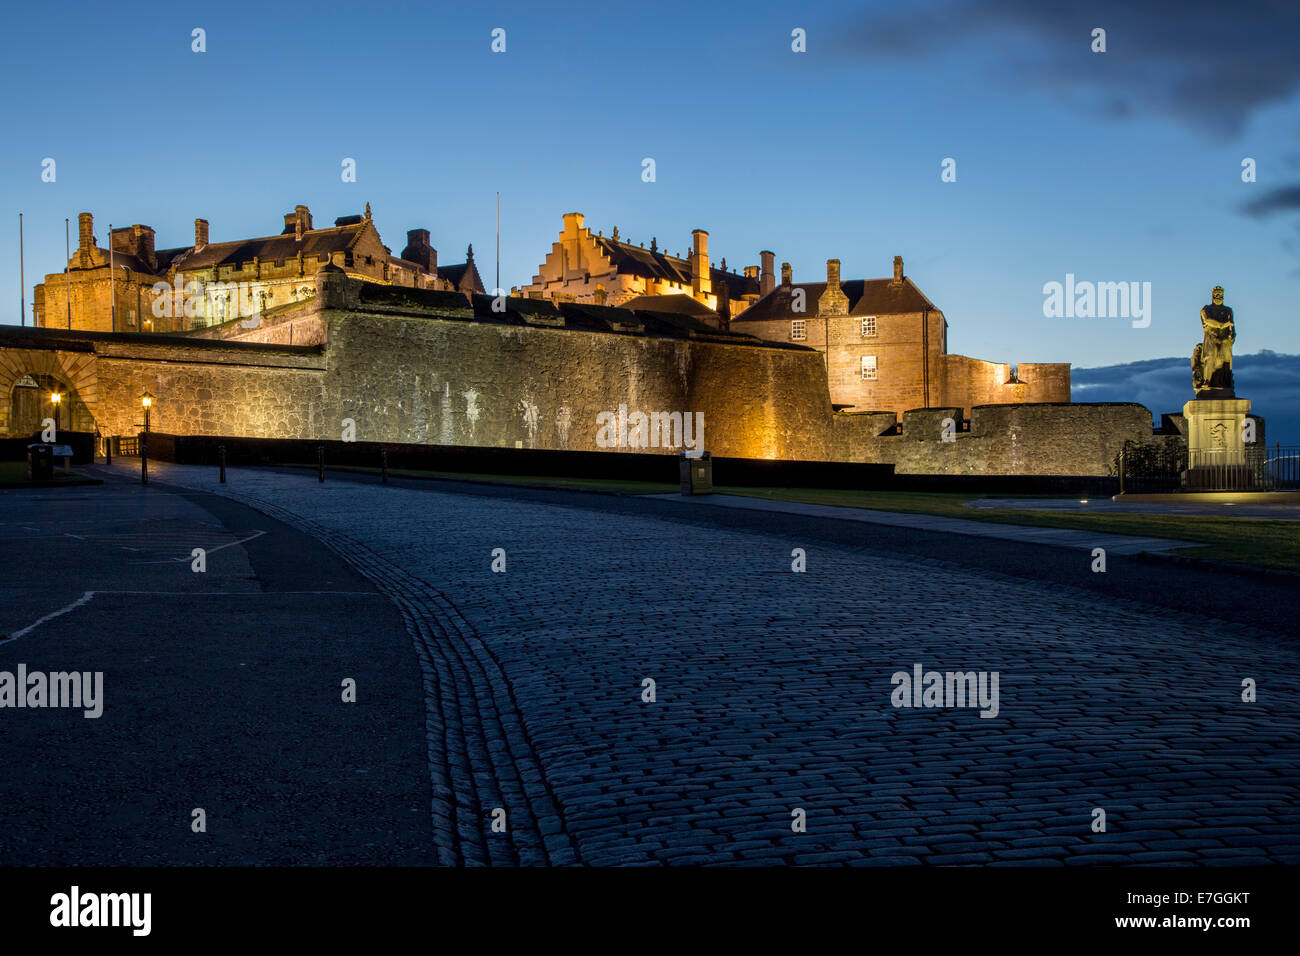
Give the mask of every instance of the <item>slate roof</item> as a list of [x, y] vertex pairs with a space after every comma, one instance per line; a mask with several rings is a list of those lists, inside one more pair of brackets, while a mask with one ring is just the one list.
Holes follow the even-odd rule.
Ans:
[[719, 319], [718, 313], [697, 300], [692, 296], [681, 293], [663, 295], [645, 295], [635, 297], [621, 304], [620, 308], [632, 310], [645, 310], [674, 313], [706, 319]]
[[[158, 274], [144, 262], [133, 254], [113, 250], [110, 261], [108, 250], [101, 250], [104, 255], [106, 264], [110, 264], [115, 268], [127, 268], [135, 272], [151, 275]], [[164, 266], [162, 271], [166, 271]]]
[[161, 271], [166, 271], [169, 265], [175, 265], [177, 269], [211, 268], [216, 265], [251, 261], [255, 256], [265, 262], [294, 259], [301, 250], [304, 259], [322, 256], [328, 257], [334, 253], [346, 251], [351, 248], [365, 227], [364, 222], [304, 232], [302, 241], [298, 241], [292, 232], [275, 236], [208, 244], [199, 249], [187, 248], [164, 250], [157, 252]]
[[[621, 274], [634, 275], [645, 278], [678, 283], [690, 287], [692, 279], [689, 259], [669, 255], [605, 237], [595, 237], [596, 245], [611, 261], [616, 271]], [[718, 284], [726, 283], [730, 297], [735, 299], [748, 294], [759, 294], [759, 279], [710, 267], [710, 278], [716, 294]]]
[[[938, 311], [934, 304], [905, 276], [901, 284], [894, 285], [892, 279], [850, 280], [841, 283], [841, 288], [849, 301], [849, 314], [854, 316]], [[827, 286], [826, 282], [811, 283], [794, 283], [789, 286], [779, 285], [732, 320], [733, 326], [749, 322], [780, 319], [806, 318], [817, 315], [817, 303]], [[805, 289], [805, 312], [795, 312], [792, 308], [794, 288]]]
[[471, 278], [473, 291], [480, 292], [486, 291], [478, 274], [476, 265], [471, 261], [463, 263], [455, 264], [437, 264], [437, 274], [439, 278], [447, 280], [457, 289], [461, 289], [462, 282], [465, 278], [466, 272], [473, 268], [473, 274]]

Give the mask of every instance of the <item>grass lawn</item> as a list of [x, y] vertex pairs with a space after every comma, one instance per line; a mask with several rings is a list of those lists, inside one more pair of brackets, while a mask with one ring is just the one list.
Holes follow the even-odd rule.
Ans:
[[1208, 559], [1300, 571], [1300, 521], [1225, 518], [1205, 516], [1125, 513], [1115, 514], [964, 508], [963, 502], [999, 496], [946, 493], [770, 488], [716, 488], [717, 492], [765, 499], [937, 515], [976, 521], [1085, 530], [1202, 542], [1209, 547], [1179, 549], [1175, 552]]
[[[1000, 496], [958, 493], [731, 487], [715, 486], [716, 493], [796, 502], [936, 515], [975, 521], [1073, 529], [1200, 542], [1208, 546], [1174, 551], [1194, 557], [1300, 572], [1300, 521], [1225, 518], [1206, 516], [1124, 513], [1114, 514], [965, 508], [964, 502]], [[607, 479], [493, 475], [390, 469], [393, 477], [458, 479], [510, 485], [534, 485], [583, 491], [605, 491], [631, 495], [672, 493], [680, 488], [675, 484]], [[379, 468], [347, 468], [341, 470], [378, 474]], [[316, 468], [314, 463], [292, 467]]]

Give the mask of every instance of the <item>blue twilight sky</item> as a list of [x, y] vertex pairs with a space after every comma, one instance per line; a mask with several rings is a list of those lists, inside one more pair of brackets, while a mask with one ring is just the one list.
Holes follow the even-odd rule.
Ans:
[[[950, 320], [950, 350], [996, 361], [1065, 361], [1091, 367], [1190, 354], [1211, 285], [1223, 284], [1239, 321], [1237, 352], [1300, 352], [1300, 95], [1300, 4], [1288, 3], [1044, 4], [1038, 0], [902, 3], [696, 3], [598, 3], [25, 4], [9, 7], [0, 41], [0, 111], [6, 136], [0, 159], [2, 322], [18, 323], [18, 212], [24, 213], [27, 289], [64, 263], [64, 219], [91, 210], [101, 246], [109, 225], [152, 224], [160, 248], [192, 244], [194, 217], [210, 219], [212, 241], [278, 233], [294, 203], [308, 203], [318, 225], [371, 205], [384, 241], [400, 253], [408, 227], [428, 226], [442, 262], [459, 262], [471, 241], [486, 285], [493, 286], [494, 191], [501, 190], [501, 281], [506, 288], [529, 282], [569, 210], [585, 212], [589, 226], [681, 253], [694, 226], [709, 229], [711, 254], [739, 270], [768, 247], [803, 280], [824, 279], [826, 258], [841, 258], [845, 278], [888, 276], [893, 255]], [[1081, 280], [1151, 282], [1152, 322], [1143, 329], [1124, 319], [1044, 318], [1042, 285], [1070, 274]], [[357, 160], [357, 183], [340, 182], [342, 158]], [[1090, 52], [1092, 28], [1106, 29], [1107, 53]], [[506, 53], [490, 52], [492, 28], [506, 29]], [[42, 158], [57, 160], [57, 182], [41, 182]], [[807, 53], [792, 53], [792, 29], [807, 30]], [[191, 52], [192, 28], [206, 29], [206, 53]], [[1258, 182], [1242, 182], [1242, 158], [1256, 160]], [[940, 182], [944, 158], [956, 159], [957, 182]], [[642, 182], [642, 158], [655, 158], [657, 182]]]

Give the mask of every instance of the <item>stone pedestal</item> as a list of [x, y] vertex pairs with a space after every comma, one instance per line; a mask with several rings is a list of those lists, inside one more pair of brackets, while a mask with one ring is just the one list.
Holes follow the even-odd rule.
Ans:
[[1250, 400], [1231, 398], [1199, 398], [1185, 404], [1184, 411], [1187, 425], [1188, 469], [1183, 474], [1183, 486], [1189, 490], [1234, 489], [1240, 487], [1248, 472], [1245, 446], [1242, 435], [1243, 422], [1250, 409]]

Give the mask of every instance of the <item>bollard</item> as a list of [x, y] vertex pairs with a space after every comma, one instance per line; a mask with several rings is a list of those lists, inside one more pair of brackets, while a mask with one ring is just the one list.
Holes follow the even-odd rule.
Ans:
[[105, 451], [106, 465], [112, 465], [112, 436], [106, 436], [105, 441]]
[[389, 476], [388, 471], [388, 458], [386, 449], [381, 449], [381, 482], [385, 484], [388, 483]]
[[226, 467], [227, 457], [226, 446], [220, 445], [218, 449], [220, 469], [220, 483], [226, 483]]
[[318, 482], [323, 483], [325, 479], [325, 450], [324, 445], [318, 445]]
[[148, 459], [147, 454], [147, 432], [141, 434], [139, 441], [139, 448], [141, 460], [141, 484], [148, 484], [148, 470], [147, 465]]

